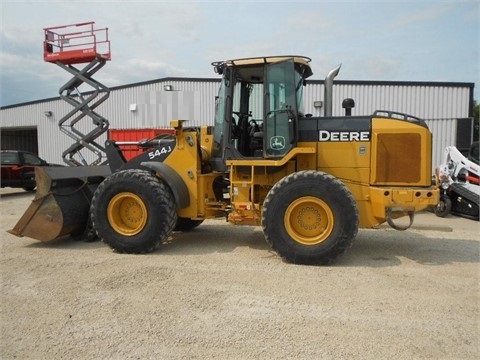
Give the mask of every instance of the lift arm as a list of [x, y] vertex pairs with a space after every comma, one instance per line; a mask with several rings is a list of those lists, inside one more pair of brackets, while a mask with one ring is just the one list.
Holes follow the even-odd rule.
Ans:
[[[60, 88], [59, 93], [62, 99], [72, 105], [73, 109], [59, 120], [58, 124], [61, 131], [75, 141], [62, 155], [64, 162], [72, 166], [106, 164], [105, 148], [95, 141], [109, 129], [109, 121], [94, 110], [109, 97], [110, 89], [94, 79], [93, 75], [97, 72], [111, 59], [110, 42], [108, 36], [108, 28], [94, 29], [94, 22], [76, 24], [44, 28], [44, 61], [55, 64], [71, 74], [72, 78]], [[89, 117], [95, 127], [90, 131], [86, 132], [82, 120]], [[81, 151], [85, 149], [94, 154], [94, 160], [90, 162], [83, 155]], [[73, 64], [89, 63], [82, 69], [73, 66]], [[87, 85], [90, 88], [80, 90], [81, 85]]]

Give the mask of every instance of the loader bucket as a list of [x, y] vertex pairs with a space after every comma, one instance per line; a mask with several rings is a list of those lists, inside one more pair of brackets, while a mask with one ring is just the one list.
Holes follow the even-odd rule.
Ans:
[[7, 232], [17, 236], [26, 236], [44, 242], [48, 242], [69, 235], [81, 234], [86, 228], [88, 221], [90, 203], [96, 188], [111, 172], [109, 166], [78, 166], [76, 167], [35, 167], [35, 173], [37, 186], [35, 198], [14, 227]]

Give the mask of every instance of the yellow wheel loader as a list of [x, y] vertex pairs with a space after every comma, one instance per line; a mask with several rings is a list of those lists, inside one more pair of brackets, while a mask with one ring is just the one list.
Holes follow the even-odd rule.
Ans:
[[[170, 236], [174, 230], [191, 231], [206, 219], [225, 217], [230, 224], [262, 226], [266, 240], [277, 253], [288, 262], [302, 264], [328, 264], [352, 244], [359, 228], [373, 228], [385, 222], [400, 230], [410, 227], [415, 212], [438, 204], [439, 192], [432, 184], [431, 169], [432, 136], [424, 121], [408, 115], [380, 110], [369, 116], [331, 116], [333, 79], [339, 71], [339, 66], [327, 75], [324, 101], [325, 116], [317, 117], [307, 114], [301, 101], [307, 78], [312, 75], [309, 58], [302, 56], [277, 56], [220, 61], [212, 64], [216, 73], [222, 76], [219, 93], [215, 100], [216, 112], [213, 126], [191, 127], [183, 120], [171, 120], [175, 133], [138, 143], [146, 151], [129, 161], [124, 159], [118, 145], [110, 140], [105, 143], [108, 165], [67, 167], [58, 169], [37, 169], [38, 192], [29, 209], [11, 232], [47, 242], [69, 234], [96, 235], [112, 248], [121, 253], [145, 253], [153, 250]], [[396, 219], [403, 216], [410, 217], [400, 225]]]

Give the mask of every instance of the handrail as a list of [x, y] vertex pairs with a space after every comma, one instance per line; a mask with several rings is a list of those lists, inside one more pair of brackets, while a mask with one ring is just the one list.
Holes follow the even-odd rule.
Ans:
[[60, 62], [67, 65], [81, 63], [87, 63], [96, 58], [101, 58], [107, 60], [111, 60], [111, 54], [110, 41], [108, 35], [108, 28], [104, 28], [94, 29], [94, 22], [82, 23], [44, 28], [44, 60], [48, 62]]

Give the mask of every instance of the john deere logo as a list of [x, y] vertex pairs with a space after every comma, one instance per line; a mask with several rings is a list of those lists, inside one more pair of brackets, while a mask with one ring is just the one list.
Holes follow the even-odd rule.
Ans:
[[285, 138], [282, 136], [275, 136], [270, 138], [270, 148], [276, 150], [280, 150], [285, 148]]

